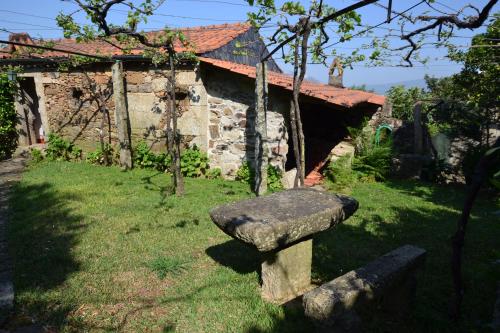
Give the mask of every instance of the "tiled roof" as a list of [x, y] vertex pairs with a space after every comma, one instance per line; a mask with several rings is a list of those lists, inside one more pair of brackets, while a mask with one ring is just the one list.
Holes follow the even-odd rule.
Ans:
[[[304, 80], [301, 89], [301, 94], [322, 100], [326, 102], [346, 107], [351, 107], [361, 103], [368, 103], [383, 106], [386, 97], [372, 93], [344, 88], [339, 88], [324, 84]], [[253, 78], [257, 75], [255, 67], [235, 63], [216, 59], [201, 57], [201, 61], [226, 70]], [[291, 91], [292, 90], [293, 78], [289, 75], [268, 71], [268, 83], [271, 85], [281, 87]]]
[[[227, 44], [241, 34], [249, 30], [251, 26], [245, 23], [236, 23], [234, 24], [227, 24], [204, 26], [200, 27], [180, 28], [186, 37], [190, 44], [190, 49], [193, 49], [196, 54], [201, 54], [215, 50]], [[57, 39], [52, 41], [55, 43], [54, 48], [70, 51], [75, 51], [90, 54], [96, 54], [109, 56], [112, 55], [122, 55], [123, 53], [120, 49], [102, 41], [97, 41], [89, 43], [78, 43], [73, 39]], [[68, 55], [62, 52], [49, 51], [32, 55], [37, 58], [47, 58], [64, 57]], [[138, 55], [142, 53], [142, 48], [138, 48], [131, 51], [131, 55]], [[179, 42], [176, 46], [176, 51], [185, 51], [185, 49]], [[148, 34], [151, 39], [159, 32], [149, 32]], [[24, 38], [20, 42], [24, 43], [28, 41]], [[7, 54], [0, 56], [4, 58], [9, 57]], [[32, 43], [31, 39], [28, 44]]]

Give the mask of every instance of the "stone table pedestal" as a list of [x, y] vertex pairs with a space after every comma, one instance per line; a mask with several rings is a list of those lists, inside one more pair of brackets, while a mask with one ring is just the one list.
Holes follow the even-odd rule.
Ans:
[[257, 248], [263, 254], [262, 271], [262, 294], [265, 299], [275, 303], [282, 303], [301, 295], [310, 288], [311, 276], [312, 248], [312, 235], [318, 232], [326, 230], [342, 222], [354, 213], [358, 207], [357, 201], [350, 197], [323, 192], [310, 189], [300, 188], [288, 190], [265, 196], [242, 201], [218, 207], [210, 212], [212, 220], [219, 228], [232, 237]]
[[274, 253], [264, 255], [264, 259], [261, 266], [262, 290], [262, 297], [268, 301], [281, 303], [293, 299], [301, 295], [310, 289], [311, 283], [312, 245], [312, 238]]

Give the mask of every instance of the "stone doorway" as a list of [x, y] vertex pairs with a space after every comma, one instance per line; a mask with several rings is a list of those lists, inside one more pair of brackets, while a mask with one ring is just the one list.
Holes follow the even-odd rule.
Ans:
[[19, 87], [20, 85], [19, 98], [18, 113], [20, 121], [19, 128], [20, 126], [20, 133], [19, 144], [26, 146], [44, 142], [44, 131], [41, 116], [39, 109], [39, 98], [36, 91], [35, 81], [33, 77], [24, 77], [20, 80]]

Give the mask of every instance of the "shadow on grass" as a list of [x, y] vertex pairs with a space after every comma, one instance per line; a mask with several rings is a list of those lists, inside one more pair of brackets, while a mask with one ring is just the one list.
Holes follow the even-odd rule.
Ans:
[[79, 270], [80, 266], [75, 260], [71, 252], [77, 241], [76, 236], [84, 231], [83, 217], [73, 213], [68, 206], [68, 202], [81, 200], [79, 196], [60, 193], [54, 190], [51, 184], [45, 183], [34, 185], [25, 185], [21, 183], [14, 187], [10, 200], [10, 212], [8, 230], [9, 246], [14, 264], [14, 285], [16, 296], [16, 315], [28, 314], [34, 315], [44, 323], [49, 322], [62, 323], [73, 308], [64, 306], [58, 306], [45, 299], [44, 293], [54, 290], [63, 284], [71, 273]]
[[261, 256], [259, 252], [252, 247], [233, 239], [232, 239], [224, 243], [213, 246], [206, 249], [206, 254], [210, 256], [214, 260], [223, 266], [228, 267], [241, 274], [247, 274], [260, 270]]

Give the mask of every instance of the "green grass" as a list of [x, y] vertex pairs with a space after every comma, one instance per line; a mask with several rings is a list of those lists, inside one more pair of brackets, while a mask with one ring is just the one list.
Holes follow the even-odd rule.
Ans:
[[[122, 172], [116, 168], [97, 167], [82, 163], [51, 162], [38, 164], [26, 172], [22, 181], [15, 189], [11, 202], [12, 222], [9, 228], [10, 249], [15, 261], [16, 314], [20, 318], [28, 315], [63, 332], [109, 332], [116, 331], [139, 332], [306, 332], [312, 329], [299, 308], [269, 305], [260, 299], [257, 269], [259, 265], [257, 253], [224, 235], [209, 219], [208, 211], [217, 205], [251, 196], [245, 184], [220, 180], [186, 179], [186, 195], [181, 198], [168, 195], [169, 181], [166, 175], [144, 170]], [[493, 212], [499, 209], [497, 200], [482, 198], [476, 205], [467, 235], [464, 262], [466, 289], [463, 320], [455, 327], [447, 321], [447, 308], [451, 285], [449, 262], [449, 238], [454, 230], [463, 196], [463, 189], [439, 187], [411, 182], [357, 184], [352, 195], [360, 201], [360, 208], [354, 216], [337, 228], [321, 234], [314, 239], [313, 277], [316, 282], [326, 281], [357, 267], [403, 244], [414, 244], [429, 250], [425, 273], [420, 276], [414, 316], [404, 321], [379, 317], [371, 324], [375, 331], [414, 331], [419, 332], [482, 331], [491, 317], [495, 295], [496, 281], [500, 279], [499, 266], [493, 263], [500, 255], [498, 238], [499, 224]]]

